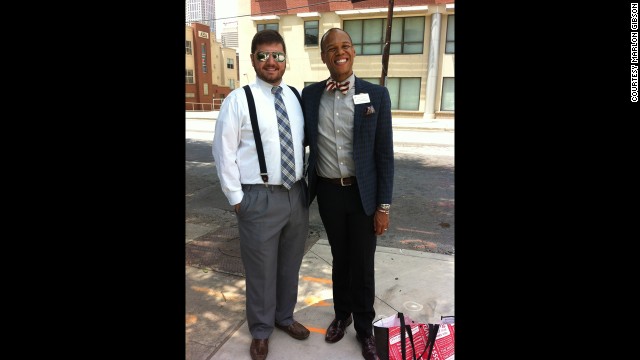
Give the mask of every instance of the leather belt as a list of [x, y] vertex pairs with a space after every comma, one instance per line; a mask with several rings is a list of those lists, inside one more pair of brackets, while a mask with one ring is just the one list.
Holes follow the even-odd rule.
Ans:
[[346, 186], [350, 186], [356, 183], [356, 177], [354, 176], [342, 178], [334, 178], [336, 179], [326, 178], [318, 176], [319, 179], [323, 181], [331, 183], [335, 185]]

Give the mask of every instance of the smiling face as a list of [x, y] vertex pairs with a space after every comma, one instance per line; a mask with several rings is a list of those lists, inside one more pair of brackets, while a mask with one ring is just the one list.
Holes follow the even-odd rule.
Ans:
[[[267, 43], [263, 44], [258, 44], [253, 54], [251, 54], [251, 63], [255, 70], [257, 77], [274, 86], [279, 85], [285, 72], [286, 64], [286, 60], [283, 62], [277, 62], [271, 53], [276, 52], [280, 52], [284, 53], [283, 45], [280, 43]], [[266, 61], [262, 62], [258, 60], [257, 52], [267, 52], [269, 55]]]
[[353, 73], [352, 68], [354, 59], [356, 55], [350, 38], [348, 34], [342, 30], [338, 29], [331, 29], [325, 36], [322, 45], [321, 59], [326, 65], [331, 74], [331, 78], [337, 81], [343, 81], [346, 79]]

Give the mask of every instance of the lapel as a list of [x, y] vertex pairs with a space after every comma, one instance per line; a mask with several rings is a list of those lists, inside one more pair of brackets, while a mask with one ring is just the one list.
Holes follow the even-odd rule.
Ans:
[[[354, 104], [354, 134], [359, 133], [359, 129], [364, 121], [364, 116], [366, 108], [372, 104], [367, 103], [365, 104]], [[356, 77], [355, 78], [355, 95], [363, 93], [368, 93], [369, 89], [365, 82]]]
[[310, 127], [313, 131], [311, 133], [312, 139], [314, 144], [317, 143], [318, 125], [318, 121], [320, 101], [326, 86], [326, 80], [322, 82], [321, 86], [316, 86], [315, 88], [311, 88], [310, 96], [311, 100], [310, 103], [312, 111], [308, 112], [310, 115], [309, 123]]

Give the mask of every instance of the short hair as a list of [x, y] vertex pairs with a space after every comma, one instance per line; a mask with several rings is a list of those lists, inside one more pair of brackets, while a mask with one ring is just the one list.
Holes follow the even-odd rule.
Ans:
[[324, 42], [326, 37], [330, 32], [339, 30], [340, 31], [344, 32], [349, 38], [349, 40], [352, 44], [353, 42], [349, 33], [342, 29], [338, 28], [332, 28], [328, 30], [323, 34], [323, 35], [320, 42], [321, 52], [324, 52]]
[[261, 44], [266, 44], [277, 43], [282, 44], [284, 51], [286, 55], [286, 46], [283, 38], [277, 31], [269, 29], [265, 29], [258, 32], [254, 35], [251, 45], [251, 54], [255, 53], [257, 46]]

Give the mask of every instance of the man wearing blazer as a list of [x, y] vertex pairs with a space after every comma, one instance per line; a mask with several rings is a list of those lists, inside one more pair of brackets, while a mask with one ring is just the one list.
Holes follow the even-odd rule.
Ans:
[[392, 198], [394, 166], [393, 140], [390, 96], [387, 88], [357, 78], [352, 71], [353, 62], [356, 56], [349, 33], [334, 27], [324, 34], [321, 41], [321, 57], [332, 76], [328, 79], [305, 87], [302, 93], [306, 140], [310, 150], [307, 172], [309, 188], [309, 203], [317, 196], [319, 212], [330, 243], [333, 260], [332, 276], [333, 284], [334, 318], [327, 329], [325, 340], [332, 344], [342, 339], [348, 326], [353, 322], [356, 336], [362, 347], [362, 354], [365, 359], [378, 359], [373, 332], [375, 289], [374, 264], [377, 236], [383, 234], [389, 226], [389, 211]]

